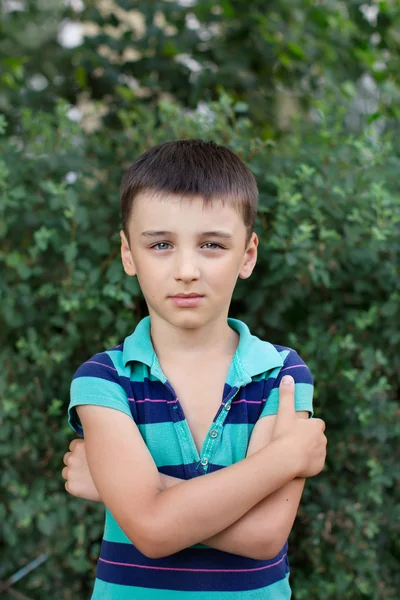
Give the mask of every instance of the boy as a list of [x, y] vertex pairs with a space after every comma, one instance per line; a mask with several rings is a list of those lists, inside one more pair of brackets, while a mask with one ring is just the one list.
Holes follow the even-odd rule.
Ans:
[[[68, 492], [103, 501], [106, 507], [105, 528], [92, 599], [126, 600], [188, 598], [245, 600], [290, 598], [287, 539], [294, 521], [306, 477], [315, 475], [323, 469], [326, 452], [325, 424], [319, 419], [296, 419], [312, 415], [313, 381], [309, 369], [293, 349], [264, 342], [251, 334], [244, 322], [228, 318], [228, 310], [237, 278], [249, 278], [256, 263], [258, 239], [253, 231], [258, 196], [256, 180], [238, 156], [225, 147], [200, 140], [180, 140], [157, 145], [140, 156], [124, 175], [121, 186], [121, 256], [126, 275], [137, 276], [149, 313], [120, 345], [96, 355], [79, 367], [72, 380], [68, 422], [77, 433], [85, 435], [85, 444], [73, 441], [62, 472]], [[288, 373], [296, 383], [285, 387], [281, 380]]]

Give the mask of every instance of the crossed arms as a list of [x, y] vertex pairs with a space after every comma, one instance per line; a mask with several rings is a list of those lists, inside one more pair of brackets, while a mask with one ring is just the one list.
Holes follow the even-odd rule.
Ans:
[[[288, 537], [295, 519], [305, 482], [305, 478], [295, 478], [263, 499], [235, 522], [207, 539], [201, 539], [203, 544], [227, 552], [256, 559], [266, 559], [273, 558], [281, 549]], [[66, 488], [72, 495], [102, 501], [88, 469], [85, 450], [76, 446], [76, 442], [83, 444], [83, 440], [74, 440], [70, 447], [75, 455], [76, 462], [71, 461], [70, 473], [67, 477]], [[261, 418], [256, 424], [253, 430], [247, 452], [247, 458], [265, 447], [272, 441], [272, 435], [276, 419], [276, 415]], [[183, 480], [159, 473], [161, 485], [164, 490], [181, 483]], [[296, 412], [297, 418], [308, 419], [308, 411]], [[77, 476], [80, 481], [76, 481], [75, 473], [79, 470]], [[67, 457], [65, 463], [70, 464]], [[72, 454], [68, 452], [65, 457]], [[65, 468], [63, 473], [69, 469]]]
[[[284, 401], [280, 398], [278, 415], [261, 419], [254, 428], [246, 459], [224, 469], [193, 480], [184, 481], [160, 475], [148, 450], [134, 422], [122, 413], [103, 407], [83, 405], [77, 409], [84, 428], [87, 459], [92, 477], [100, 496], [125, 533], [144, 554], [155, 558], [170, 554], [200, 541], [215, 548], [258, 559], [274, 557], [279, 551], [288, 537], [294, 521], [304, 486], [304, 478], [322, 471], [326, 453], [325, 424], [319, 419], [303, 420], [308, 414], [294, 411], [294, 391], [292, 386], [291, 397]], [[66, 489], [74, 495], [80, 496], [68, 487], [69, 478], [66, 474]], [[135, 477], [129, 480], [126, 473], [135, 473]]]

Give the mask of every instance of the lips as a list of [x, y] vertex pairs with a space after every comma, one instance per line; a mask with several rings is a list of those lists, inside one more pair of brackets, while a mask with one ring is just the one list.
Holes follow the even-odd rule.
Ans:
[[199, 294], [193, 293], [189, 294], [178, 294], [171, 297], [182, 298], [190, 298], [203, 297]]
[[170, 297], [171, 302], [177, 307], [183, 309], [193, 309], [201, 305], [204, 297], [200, 295], [195, 293], [189, 294], [179, 294], [175, 296]]

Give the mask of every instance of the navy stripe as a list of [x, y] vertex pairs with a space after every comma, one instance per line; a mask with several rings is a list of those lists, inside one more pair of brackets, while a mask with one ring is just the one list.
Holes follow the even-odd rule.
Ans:
[[278, 377], [274, 381], [273, 388], [279, 388], [282, 378], [286, 375], [290, 375], [295, 379], [296, 384], [303, 383], [309, 384], [313, 385], [313, 379], [310, 370], [305, 364], [304, 366], [299, 366], [291, 368], [287, 370], [282, 369]]
[[[128, 385], [131, 391], [127, 393], [131, 404], [135, 404], [137, 424], [145, 424], [169, 422], [175, 422], [184, 420], [184, 415], [180, 408], [174, 411], [174, 396], [166, 385], [159, 381], [151, 381], [145, 377], [143, 382], [129, 381], [125, 378], [121, 377], [125, 391]], [[241, 388], [233, 398], [231, 408], [225, 421], [226, 424], [255, 424], [264, 406], [265, 400], [265, 380], [257, 382], [252, 382]], [[226, 383], [224, 389], [224, 403], [234, 389]], [[222, 402], [215, 419], [224, 408]], [[275, 380], [271, 378], [270, 383], [271, 388]]]
[[238, 393], [234, 396], [231, 404], [231, 408], [225, 421], [225, 424], [255, 424], [264, 406], [265, 400], [264, 389], [265, 385], [265, 381], [263, 380], [258, 382], [252, 382], [239, 389]]
[[249, 383], [245, 387], [242, 387], [237, 395], [232, 399], [233, 404], [243, 397], [243, 393], [245, 392], [245, 398], [249, 401], [254, 401], [259, 402], [263, 396], [264, 384], [264, 379], [260, 381], [253, 381]]
[[178, 465], [174, 465], [160, 466], [158, 467], [158, 471], [163, 474], [181, 479], [186, 479], [185, 474], [184, 467], [183, 463]]
[[105, 559], [112, 561], [116, 561], [141, 565], [146, 565], [162, 567], [187, 568], [193, 568], [194, 563], [198, 568], [207, 569], [252, 569], [274, 564], [287, 552], [288, 546], [288, 542], [286, 541], [280, 552], [273, 558], [266, 560], [258, 560], [226, 552], [211, 548], [187, 548], [166, 557], [155, 559], [150, 559], [143, 554], [131, 543], [127, 544], [125, 543], [113, 542], [103, 539], [100, 556]]
[[178, 410], [173, 410], [175, 398], [167, 386], [158, 380], [154, 381], [145, 377], [142, 382], [128, 380], [129, 391], [128, 396], [131, 404], [135, 406], [138, 424], [145, 424], [171, 422], [175, 422], [180, 421], [184, 418]]
[[279, 554], [272, 559], [265, 561], [256, 560], [208, 548], [188, 548], [170, 556], [158, 559], [149, 559], [137, 550], [133, 545], [110, 542], [103, 540], [96, 575], [100, 579], [111, 583], [157, 589], [166, 589], [186, 591], [235, 591], [255, 589], [268, 586], [284, 578], [290, 570], [286, 554], [287, 550], [287, 542]]
[[216, 471], [217, 471], [226, 467], [226, 465], [221, 465], [214, 463], [209, 462], [208, 465], [208, 473], [210, 473]]
[[305, 383], [313, 385], [314, 383], [311, 372], [305, 362], [301, 358], [295, 350], [290, 349], [290, 351], [284, 362], [284, 364], [280, 371], [275, 383], [274, 387], [279, 387], [281, 380], [284, 375], [289, 374], [295, 379], [296, 383]]
[[166, 399], [170, 401], [176, 400], [175, 398], [166, 385], [159, 380], [151, 380], [145, 377], [143, 381], [129, 381], [131, 386], [132, 396], [137, 400], [143, 400], [148, 399], [153, 400]]
[[80, 377], [91, 377], [108, 380], [108, 381], [120, 383], [118, 374], [112, 361], [108, 355], [105, 352], [96, 354], [78, 368], [72, 378], [73, 380]]
[[[125, 379], [130, 383], [133, 397], [137, 400], [144, 400], [145, 398], [153, 400], [158, 400], [168, 395], [168, 400], [175, 400], [175, 397], [172, 393], [169, 386], [164, 384], [159, 380], [154, 380], [144, 376], [143, 381], [131, 381], [128, 377], [120, 376], [121, 381]], [[226, 398], [230, 394], [232, 387], [225, 382], [222, 398]], [[264, 382], [258, 382], [258, 385], [262, 384]]]
[[[130, 404], [134, 405], [136, 409], [137, 419], [137, 423], [142, 425], [147, 424], [163, 423], [172, 421], [175, 422], [184, 420], [184, 417], [180, 411], [173, 409], [174, 404], [168, 404], [167, 399], [160, 397], [159, 402], [142, 400], [130, 400]], [[171, 410], [174, 410], [174, 414], [171, 414]]]
[[163, 474], [178, 478], [184, 480], [188, 480], [205, 474], [199, 462], [192, 462], [192, 463], [173, 465], [159, 466], [158, 471]]

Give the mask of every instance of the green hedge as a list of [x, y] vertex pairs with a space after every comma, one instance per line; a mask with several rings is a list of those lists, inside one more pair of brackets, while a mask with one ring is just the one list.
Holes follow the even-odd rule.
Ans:
[[[365, 110], [397, 121], [400, 117], [400, 84], [398, 62], [399, 7], [396, 0], [375, 2], [371, 6], [361, 0], [345, 2], [305, 0], [268, 1], [226, 0], [217, 3], [213, 0], [142, 2], [120, 0], [75, 2], [64, 0], [42, 1], [24, 0], [25, 10], [18, 10], [16, 2], [3, 2], [4, 8], [0, 13], [0, 110], [8, 116], [11, 128], [18, 120], [18, 108], [26, 106], [51, 112], [58, 97], [76, 105], [85, 97], [103, 102], [106, 108], [108, 128], [119, 129], [118, 109], [122, 106], [129, 108], [133, 102], [144, 102], [150, 112], [165, 96], [171, 96], [187, 107], [195, 108], [198, 102], [215, 100], [223, 87], [238, 100], [247, 104], [252, 119], [266, 135], [278, 136], [290, 126], [288, 115], [294, 111], [306, 112], [320, 93], [332, 87], [358, 99], [356, 112]], [[75, 47], [62, 47], [57, 36], [70, 21], [90, 26], [86, 37]], [[359, 83], [366, 75], [370, 85], [364, 87]]]
[[276, 142], [259, 139], [252, 123], [241, 115], [242, 106], [223, 93], [218, 102], [209, 104], [210, 118], [182, 110], [180, 106], [162, 101], [155, 113], [139, 107], [118, 111], [124, 131], [88, 134], [66, 116], [68, 106], [59, 102], [55, 114], [22, 111], [16, 134], [7, 138], [5, 120], [0, 121], [0, 185], [1, 189], [0, 220], [1, 397], [1, 456], [4, 467], [0, 476], [2, 538], [0, 579], [5, 579], [44, 551], [50, 558], [14, 586], [32, 598], [51, 600], [87, 598], [93, 585], [103, 526], [103, 507], [68, 496], [61, 476], [62, 458], [73, 435], [67, 424], [68, 391], [73, 371], [88, 357], [123, 340], [147, 312], [136, 281], [124, 275], [119, 254], [119, 184], [123, 170], [151, 145], [170, 139], [201, 137], [225, 144], [240, 155], [258, 178], [261, 203], [256, 227], [260, 238], [258, 263], [250, 282], [239, 280], [229, 314], [245, 320], [257, 336], [295, 348], [310, 367], [315, 379], [315, 411], [327, 421], [328, 459], [324, 473], [308, 481], [290, 542], [294, 600], [373, 599], [397, 600], [400, 583], [400, 535], [399, 470], [400, 412], [398, 402], [400, 374], [399, 289], [400, 161], [389, 132], [379, 137], [373, 125], [364, 127], [361, 133], [349, 133], [344, 109], [320, 102], [318, 120], [298, 123], [293, 132]]

